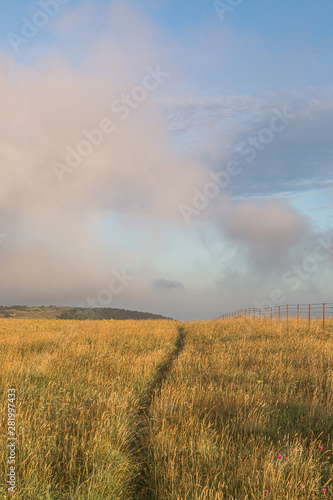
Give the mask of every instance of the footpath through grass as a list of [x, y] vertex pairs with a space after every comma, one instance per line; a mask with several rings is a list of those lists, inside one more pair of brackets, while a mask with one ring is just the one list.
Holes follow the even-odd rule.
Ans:
[[[158, 368], [174, 349], [178, 333], [176, 321], [70, 321], [2, 319], [0, 325], [1, 402], [0, 407], [1, 426], [0, 457], [1, 482], [0, 489], [1, 498], [29, 500], [50, 499], [135, 500], [134, 479], [142, 468], [132, 444], [136, 437], [137, 413], [146, 392], [150, 389]], [[16, 477], [17, 491], [14, 495], [7, 493], [6, 476], [8, 472], [7, 425], [7, 392], [9, 388], [16, 388]]]
[[[171, 321], [70, 321], [2, 319], [0, 323], [1, 417], [0, 464], [1, 472], [0, 497], [16, 500], [221, 500], [296, 500], [333, 498], [332, 474], [333, 470], [333, 323], [329, 324], [325, 333], [314, 322], [310, 331], [306, 323], [299, 326], [241, 319], [181, 324]], [[8, 469], [7, 430], [7, 388], [16, 388], [16, 471], [17, 493], [8, 495], [5, 483]]]
[[185, 347], [163, 384], [151, 407], [149, 465], [152, 498], [160, 500], [213, 500], [306, 499], [333, 498], [332, 474], [333, 470], [333, 392], [333, 325], [328, 326], [329, 332], [323, 333], [319, 325], [313, 325], [310, 331], [305, 323], [299, 327], [266, 323], [262, 321], [232, 320], [189, 324]]

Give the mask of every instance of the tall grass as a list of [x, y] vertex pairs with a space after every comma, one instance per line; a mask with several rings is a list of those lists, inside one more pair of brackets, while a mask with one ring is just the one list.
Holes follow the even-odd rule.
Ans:
[[[272, 500], [333, 498], [332, 474], [333, 470], [333, 323], [329, 320], [326, 332], [322, 332], [320, 323], [313, 322], [310, 331], [306, 322], [274, 323], [239, 318], [234, 320], [188, 323], [185, 328], [172, 321], [71, 321], [0, 319], [1, 408], [1, 470], [7, 470], [7, 389], [13, 387], [17, 390], [17, 492], [10, 498], [26, 500], [39, 499], [142, 500]], [[1, 477], [0, 494], [6, 499], [5, 472]]]
[[176, 323], [169, 321], [94, 321], [85, 322], [73, 321], [0, 319], [1, 403], [0, 407], [1, 429], [0, 455], [1, 479], [0, 493], [6, 498], [5, 473], [7, 469], [7, 388], [15, 388], [17, 395], [16, 413], [17, 439], [17, 481], [18, 491], [9, 498], [26, 500], [47, 499], [133, 499], [132, 481], [140, 469], [133, 452], [132, 440], [138, 403], [154, 376], [157, 368], [173, 349], [177, 334]]
[[333, 403], [332, 399], [333, 379], [333, 326], [331, 321], [325, 334], [321, 329], [321, 325], [314, 322], [309, 331], [306, 321], [298, 326], [292, 321], [289, 325], [258, 321], [238, 319], [227, 321], [199, 322], [187, 325], [188, 333], [186, 345], [163, 384], [161, 391], [155, 398], [151, 410], [150, 446], [148, 459], [152, 497], [161, 500], [190, 500], [306, 499], [333, 498], [332, 474], [333, 470]]

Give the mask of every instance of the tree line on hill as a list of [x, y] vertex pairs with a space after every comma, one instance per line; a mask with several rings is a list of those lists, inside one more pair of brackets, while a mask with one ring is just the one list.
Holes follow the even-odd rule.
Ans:
[[73, 319], [80, 320], [89, 319], [100, 320], [107, 319], [105, 320], [114, 319], [118, 320], [135, 319], [172, 319], [170, 318], [165, 318], [164, 316], [146, 312], [133, 311], [129, 310], [113, 308], [74, 308], [64, 312], [58, 317], [61, 319]]
[[143, 312], [114, 308], [89, 308], [52, 306], [54, 305], [47, 306], [31, 307], [19, 305], [12, 306], [0, 306], [0, 318], [8, 318], [12, 317], [23, 318], [47, 318], [62, 319], [66, 320], [70, 319], [75, 320], [109, 320], [111, 319], [120, 320], [133, 319], [131, 320], [148, 319], [172, 319], [160, 315], [147, 312]]

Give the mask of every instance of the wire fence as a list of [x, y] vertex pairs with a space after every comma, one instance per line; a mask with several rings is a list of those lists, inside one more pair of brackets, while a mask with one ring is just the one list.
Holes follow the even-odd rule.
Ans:
[[312, 320], [321, 320], [323, 325], [323, 329], [325, 329], [325, 323], [328, 318], [333, 318], [333, 303], [320, 303], [316, 304], [289, 304], [281, 306], [270, 307], [261, 309], [255, 308], [240, 309], [231, 313], [224, 314], [219, 318], [224, 319], [237, 318], [242, 317], [252, 319], [258, 318], [259, 319], [273, 320], [284, 321], [288, 323], [290, 319], [295, 318], [298, 324], [300, 320], [307, 320], [310, 326]]

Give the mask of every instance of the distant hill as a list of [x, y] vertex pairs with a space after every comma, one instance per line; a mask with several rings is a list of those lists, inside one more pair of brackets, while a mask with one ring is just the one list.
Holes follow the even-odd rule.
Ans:
[[146, 312], [132, 311], [123, 309], [111, 308], [88, 308], [52, 306], [27, 307], [29, 306], [14, 305], [16, 306], [0, 306], [0, 318], [7, 318], [11, 317], [20, 318], [35, 318], [58, 319], [92, 320], [115, 319], [122, 320], [129, 319], [133, 319], [137, 320], [142, 319], [173, 319], [164, 316]]

